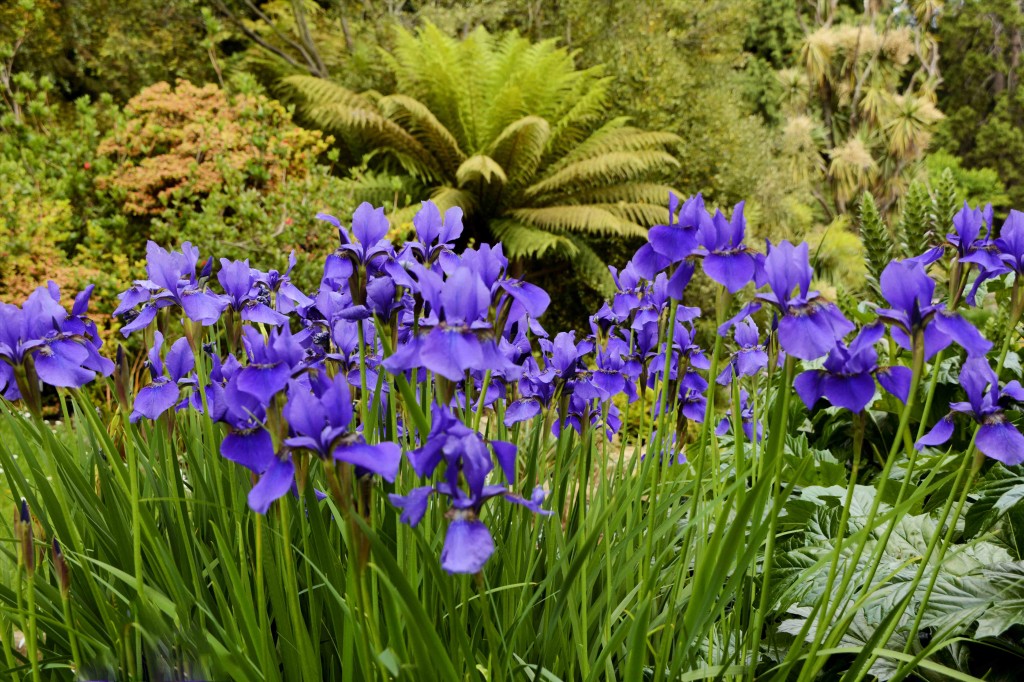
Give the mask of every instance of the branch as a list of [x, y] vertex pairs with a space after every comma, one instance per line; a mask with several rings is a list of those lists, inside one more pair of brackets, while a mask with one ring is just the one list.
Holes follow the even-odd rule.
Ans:
[[239, 17], [225, 5], [222, 0], [214, 0], [217, 11], [230, 21], [251, 40], [265, 50], [274, 54], [296, 69], [304, 70], [315, 76], [322, 77], [309, 57], [301, 47], [283, 35], [269, 19], [262, 12], [255, 8], [246, 0], [246, 4], [255, 10], [258, 16], [271, 27], [275, 34], [302, 54], [307, 63], [304, 65], [280, 48], [268, 42], [260, 35], [245, 25]]

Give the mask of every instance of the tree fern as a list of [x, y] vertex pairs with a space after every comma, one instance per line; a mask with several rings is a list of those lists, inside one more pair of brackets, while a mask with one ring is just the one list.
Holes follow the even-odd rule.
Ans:
[[679, 141], [675, 135], [632, 128], [625, 119], [607, 118], [608, 81], [599, 67], [577, 70], [571, 53], [550, 40], [534, 43], [515, 34], [493, 36], [481, 28], [459, 41], [428, 24], [415, 33], [399, 28], [393, 51], [385, 58], [395, 76], [396, 94], [355, 93], [333, 83], [305, 76], [287, 76], [278, 83], [283, 98], [296, 104], [299, 119], [332, 133], [353, 155], [379, 171], [407, 173], [425, 189], [420, 198], [431, 197], [445, 207], [459, 205], [465, 210], [464, 240], [503, 240], [508, 255], [514, 259], [548, 257], [570, 258], [588, 283], [604, 288], [606, 269], [592, 246], [600, 239], [643, 238], [649, 225], [663, 220], [669, 188], [650, 182], [678, 164], [665, 149]]

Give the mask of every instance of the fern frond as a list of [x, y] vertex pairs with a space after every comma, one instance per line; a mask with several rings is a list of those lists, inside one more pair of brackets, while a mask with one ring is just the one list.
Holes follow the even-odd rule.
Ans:
[[488, 155], [476, 154], [465, 160], [458, 168], [456, 174], [456, 182], [462, 188], [469, 183], [479, 179], [489, 184], [495, 181], [505, 185], [508, 178], [500, 165]]
[[564, 205], [535, 208], [520, 208], [509, 211], [509, 215], [518, 221], [531, 226], [557, 233], [573, 232], [588, 235], [608, 235], [642, 237], [646, 236], [646, 231], [643, 227], [604, 208], [591, 205]]
[[929, 232], [931, 225], [930, 215], [934, 209], [932, 199], [924, 185], [919, 182], [915, 182], [910, 185], [904, 201], [898, 224], [898, 232], [903, 252], [905, 258], [916, 256], [929, 241]]
[[389, 120], [373, 109], [348, 107], [343, 104], [325, 104], [306, 109], [305, 114], [321, 128], [350, 140], [355, 139], [361, 141], [364, 149], [373, 150], [373, 154], [390, 153], [409, 172], [422, 178], [436, 180], [443, 177], [443, 171], [436, 159], [420, 141], [394, 122]]
[[655, 183], [633, 182], [627, 182], [584, 190], [573, 195], [574, 202], [582, 204], [598, 204], [622, 202], [652, 204], [662, 207], [660, 220], [667, 217], [667, 205], [670, 192], [679, 195], [679, 191], [669, 186]]
[[611, 152], [579, 161], [564, 167], [532, 185], [525, 190], [526, 197], [534, 197], [576, 191], [587, 186], [621, 182], [625, 180], [638, 179], [650, 173], [680, 166], [674, 157], [663, 151], [646, 150], [637, 152]]
[[372, 100], [329, 80], [307, 75], [292, 75], [280, 79], [276, 85], [275, 92], [282, 101], [298, 105], [300, 109], [328, 105], [342, 105], [353, 108], [374, 108]]
[[549, 124], [544, 119], [537, 116], [527, 116], [512, 122], [495, 138], [489, 149], [489, 154], [506, 172], [508, 178], [507, 183], [510, 191], [514, 191], [525, 185], [534, 175], [541, 162], [546, 144], [550, 134]]
[[456, 187], [446, 186], [442, 186], [434, 189], [430, 196], [430, 200], [434, 202], [443, 213], [449, 208], [456, 206], [461, 207], [467, 216], [472, 215], [479, 209], [477, 201], [477, 195], [470, 191]]
[[496, 240], [502, 244], [505, 254], [510, 258], [536, 258], [558, 254], [571, 259], [578, 255], [579, 250], [575, 242], [568, 236], [553, 234], [514, 220], [499, 219], [490, 222], [490, 229]]
[[588, 204], [603, 209], [623, 219], [636, 224], [647, 227], [661, 223], [668, 216], [665, 206], [659, 204], [626, 202], [608, 203], [595, 203]]
[[437, 157], [447, 176], [451, 177], [466, 158], [466, 154], [460, 149], [458, 142], [451, 133], [424, 104], [413, 98], [402, 95], [391, 95], [379, 99], [378, 106], [382, 114], [418, 138], [426, 148]]
[[615, 293], [615, 285], [607, 265], [585, 241], [575, 236], [568, 237], [573, 243], [577, 250], [572, 262], [573, 267], [578, 277], [589, 286], [598, 292], [609, 297]]

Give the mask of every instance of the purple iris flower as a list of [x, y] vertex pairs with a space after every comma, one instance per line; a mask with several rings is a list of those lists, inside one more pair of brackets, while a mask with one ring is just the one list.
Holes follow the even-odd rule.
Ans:
[[[694, 343], [694, 331], [692, 326], [678, 321], [672, 338], [673, 342], [668, 375], [669, 379], [676, 379], [681, 363], [687, 371], [690, 367], [706, 371], [710, 368], [710, 363], [700, 347]], [[648, 366], [649, 376], [647, 386], [654, 389], [655, 377], [663, 372], [666, 356], [663, 343], [657, 352], [653, 352]]]
[[453, 489], [458, 487], [460, 474], [465, 480], [471, 495], [478, 496], [482, 493], [487, 478], [494, 467], [490, 452], [491, 448], [508, 483], [514, 485], [516, 472], [515, 466], [516, 446], [510, 443], [495, 440], [485, 441], [482, 436], [458, 420], [447, 407], [435, 404], [432, 411], [431, 431], [421, 447], [408, 453], [408, 459], [419, 477], [429, 478], [441, 463], [445, 463], [445, 479]]
[[[173, 305], [179, 306], [188, 318], [205, 326], [214, 324], [228, 304], [228, 300], [207, 290], [200, 277], [205, 272], [197, 271], [199, 252], [190, 242], [183, 243], [181, 252], [169, 252], [151, 241], [147, 243], [147, 280], [137, 281], [134, 286], [119, 296], [121, 302], [114, 312], [113, 316], [121, 316], [127, 323], [121, 330], [125, 337], [138, 330], [146, 327], [154, 320], [159, 309]], [[134, 310], [139, 305], [143, 306], [138, 311]]]
[[950, 439], [954, 431], [953, 414], [958, 413], [969, 415], [979, 426], [975, 442], [977, 447], [983, 454], [1008, 466], [1024, 463], [1024, 437], [1008, 420], [1004, 411], [1014, 403], [1024, 402], [1024, 390], [1018, 381], [1012, 381], [1000, 389], [998, 379], [985, 358], [967, 358], [960, 373], [959, 381], [969, 401], [950, 403], [952, 412], [936, 423], [932, 429], [915, 444], [917, 448], [942, 445]]
[[[780, 345], [787, 354], [803, 360], [813, 360], [823, 356], [836, 346], [837, 341], [853, 330], [853, 326], [834, 304], [823, 301], [818, 292], [809, 291], [813, 273], [809, 263], [807, 242], [794, 246], [788, 241], [783, 241], [769, 249], [763, 265], [765, 279], [771, 291], [757, 295], [758, 298], [775, 306], [781, 315], [778, 321], [778, 337]], [[753, 312], [752, 307], [746, 314]]]
[[257, 286], [256, 276], [248, 261], [232, 261], [222, 258], [220, 270], [217, 276], [232, 309], [240, 313], [241, 319], [249, 321], [277, 326], [287, 323], [288, 318], [269, 306], [269, 288], [260, 281], [261, 286]]
[[924, 345], [924, 356], [926, 360], [955, 341], [972, 356], [986, 355], [992, 346], [977, 329], [957, 313], [948, 311], [942, 303], [933, 303], [935, 283], [927, 274], [920, 263], [911, 261], [894, 261], [885, 268], [880, 278], [882, 295], [891, 307], [877, 310], [878, 316], [890, 325], [892, 337], [903, 349], [912, 349], [912, 339], [919, 333], [923, 335]]
[[746, 224], [743, 212], [745, 202], [740, 202], [734, 208], [731, 220], [727, 220], [719, 210], [710, 221], [703, 221], [697, 233], [697, 241], [704, 250], [703, 267], [705, 274], [714, 281], [725, 286], [730, 293], [736, 293], [754, 278], [755, 270], [755, 259], [743, 242], [745, 235]]
[[[947, 234], [947, 241], [956, 249], [959, 262], [976, 264], [979, 272], [966, 298], [969, 305], [975, 305], [976, 294], [982, 283], [1009, 271], [1000, 256], [998, 246], [991, 238], [992, 228], [992, 207], [989, 203], [983, 211], [977, 208], [970, 209], [965, 200], [963, 208], [953, 217], [954, 233]], [[983, 224], [988, 226], [988, 237], [981, 237]]]
[[269, 406], [274, 396], [284, 390], [295, 372], [302, 368], [305, 352], [298, 340], [291, 332], [287, 325], [271, 332], [269, 338], [265, 339], [256, 329], [249, 327], [244, 328], [242, 342], [250, 362], [237, 373], [237, 386], [240, 391], [247, 392], [257, 397], [263, 405]]
[[265, 273], [255, 270], [256, 285], [261, 288], [260, 301], [266, 304], [270, 304], [270, 294], [274, 294], [273, 308], [286, 316], [300, 307], [312, 305], [313, 300], [296, 287], [290, 280], [290, 275], [297, 263], [295, 254], [293, 250], [289, 255], [288, 267], [283, 274], [274, 268]]
[[558, 333], [552, 343], [541, 339], [541, 347], [550, 354], [547, 365], [554, 373], [552, 379], [563, 395], [577, 395], [584, 400], [601, 398], [602, 393], [593, 382], [592, 374], [585, 364], [584, 357], [593, 351], [593, 343], [588, 340], [575, 342], [575, 331]]
[[[745, 389], [741, 389], [740, 394], [740, 406], [741, 426], [747, 441], [753, 441], [755, 436], [754, 414], [753, 409], [753, 403], [750, 399], [750, 393]], [[716, 434], [720, 436], [730, 432], [732, 428], [732, 408], [726, 411], [726, 416], [720, 421], [715, 430]], [[763, 438], [763, 425], [759, 419], [756, 425], [756, 438], [759, 443]]]
[[629, 357], [629, 348], [627, 343], [616, 335], [609, 338], [605, 348], [599, 348], [596, 353], [596, 367], [592, 374], [592, 382], [602, 394], [602, 401], [609, 400], [616, 395], [624, 392], [630, 402], [635, 402], [638, 398], [636, 383], [639, 377], [641, 368], [638, 361]]
[[768, 357], [764, 345], [760, 343], [758, 327], [754, 321], [748, 317], [740, 321], [736, 322], [734, 328], [734, 336], [738, 349], [732, 354], [726, 367], [717, 378], [717, 383], [721, 385], [727, 384], [736, 376], [753, 376], [768, 366]]
[[178, 339], [171, 347], [167, 354], [166, 363], [161, 360], [161, 352], [164, 340], [163, 336], [158, 330], [155, 334], [153, 347], [149, 350], [149, 367], [152, 379], [151, 383], [139, 390], [136, 396], [130, 421], [134, 423], [143, 417], [154, 420], [179, 403], [181, 386], [195, 386], [196, 380], [194, 376], [190, 376], [195, 366], [195, 360], [186, 338]]
[[523, 361], [524, 372], [518, 383], [519, 393], [521, 398], [510, 403], [506, 408], [504, 422], [507, 427], [531, 419], [539, 414], [543, 408], [549, 405], [554, 396], [556, 388], [554, 381], [555, 373], [552, 368], [541, 371], [533, 357], [526, 357]]
[[97, 373], [107, 377], [115, 368], [110, 360], [99, 355], [98, 350], [102, 342], [96, 333], [95, 326], [86, 316], [91, 287], [77, 295], [70, 316], [60, 303], [60, 291], [52, 282], [46, 287], [39, 287], [29, 296], [21, 307], [11, 304], [0, 304], [0, 388], [7, 399], [16, 400], [21, 397], [16, 380], [16, 369], [22, 366], [28, 356], [32, 358], [36, 375], [42, 382], [56, 387], [73, 388], [81, 387], [95, 379]]
[[1001, 261], [1019, 276], [1024, 273], [1024, 214], [1016, 210], [1011, 210], [1001, 229], [999, 238], [995, 240]]
[[[552, 424], [551, 433], [558, 438], [564, 428], [569, 427], [582, 436], [582, 424], [588, 424], [591, 428], [604, 431], [606, 438], [610, 441], [621, 426], [621, 421], [618, 408], [613, 403], [601, 404], [596, 400], [586, 400], [576, 394], [568, 396], [565, 412], [559, 414], [559, 419]], [[607, 411], [605, 416], [605, 407]]]
[[372, 262], [391, 253], [391, 244], [385, 239], [390, 225], [383, 208], [374, 208], [370, 203], [364, 202], [353, 212], [350, 236], [337, 218], [323, 213], [318, 213], [316, 217], [329, 222], [338, 228], [342, 243], [341, 248], [356, 264], [366, 267]]
[[447, 514], [451, 521], [448, 528], [441, 556], [441, 567], [453, 574], [473, 574], [481, 571], [494, 550], [493, 537], [485, 524], [479, 520], [479, 514], [485, 502], [495, 497], [502, 497], [508, 501], [525, 507], [536, 514], [549, 515], [553, 513], [540, 508], [546, 496], [542, 488], [536, 486], [529, 500], [518, 496], [503, 486], [493, 485], [484, 487], [478, 495], [468, 495], [461, 489], [444, 483], [416, 488], [405, 495], [390, 494], [389, 498], [393, 505], [401, 510], [400, 520], [412, 527], [416, 527], [425, 515], [430, 497], [435, 494], [449, 497], [451, 506]]
[[687, 199], [679, 211], [677, 220], [673, 222], [678, 204], [678, 199], [673, 192], [669, 194], [669, 220], [667, 225], [653, 226], [648, 233], [649, 243], [643, 246], [634, 257], [634, 266], [639, 274], [650, 280], [671, 264], [681, 262], [693, 255], [698, 249], [698, 231], [712, 220], [705, 208], [702, 195], [698, 194]]
[[823, 369], [808, 370], [795, 377], [794, 388], [809, 410], [824, 396], [832, 405], [859, 413], [873, 400], [875, 393], [875, 378], [888, 391], [904, 403], [908, 398], [912, 373], [909, 368], [901, 366], [879, 368], [875, 345], [883, 336], [885, 329], [882, 324], [877, 323], [862, 329], [848, 347], [840, 341], [825, 360]]
[[[990, 203], [983, 212], [980, 208], [970, 209], [965, 200], [963, 208], [953, 217], [954, 233], [947, 234], [947, 240], [957, 251], [958, 258], [962, 262], [977, 264], [983, 271], [1006, 271], [999, 256], [995, 243], [991, 240], [992, 208]], [[988, 225], [989, 237], [981, 237], [983, 223]]]
[[256, 396], [238, 388], [237, 371], [227, 382], [221, 395], [222, 405], [211, 406], [211, 411], [219, 413], [220, 420], [228, 424], [229, 432], [222, 441], [220, 451], [222, 456], [259, 474], [268, 470], [276, 460], [273, 442], [270, 434], [265, 428], [266, 408]]
[[460, 265], [444, 280], [434, 273], [420, 265], [414, 264], [423, 299], [430, 304], [432, 319], [424, 321], [423, 326], [434, 325], [425, 336], [413, 336], [384, 361], [384, 366], [391, 374], [424, 367], [452, 381], [462, 380], [467, 370], [504, 368], [507, 362], [501, 354], [493, 337], [481, 338], [485, 332], [492, 333], [487, 317], [491, 300], [490, 291], [478, 274], [468, 266]]
[[294, 381], [289, 389], [288, 401], [284, 409], [284, 416], [295, 435], [286, 439], [283, 444], [293, 449], [303, 449], [315, 453], [322, 459], [332, 459], [349, 463], [357, 467], [359, 475], [369, 473], [378, 475], [392, 483], [398, 472], [402, 450], [397, 443], [387, 442], [374, 445], [367, 444], [362, 435], [350, 431], [353, 409], [347, 381], [340, 375], [331, 380], [320, 374], [312, 383], [313, 393]]
[[451, 207], [445, 213], [443, 218], [437, 206], [432, 201], [424, 201], [421, 208], [412, 219], [416, 231], [417, 239], [408, 244], [409, 248], [417, 254], [422, 262], [426, 264], [434, 263], [442, 254], [451, 254], [455, 240], [461, 236], [463, 229], [463, 210], [459, 207]]

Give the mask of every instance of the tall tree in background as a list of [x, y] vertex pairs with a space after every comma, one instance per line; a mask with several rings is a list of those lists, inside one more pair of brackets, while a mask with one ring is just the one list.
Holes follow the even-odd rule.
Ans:
[[1024, 168], [1020, 165], [1024, 154], [1024, 93], [1020, 86], [1022, 57], [1024, 52], [1024, 4], [1019, 0], [963, 0], [947, 3], [940, 26], [939, 36], [943, 50], [941, 64], [944, 83], [938, 102], [948, 116], [937, 141], [946, 149], [961, 158], [969, 168], [994, 168], [1006, 186], [1011, 205], [1020, 205], [1024, 200]]
[[904, 193], [916, 170], [915, 164], [923, 158], [942, 114], [935, 104], [935, 90], [939, 82], [938, 52], [932, 29], [938, 4], [924, 0], [909, 2], [866, 2], [857, 10], [834, 1], [813, 3], [813, 11], [797, 14], [804, 31], [795, 66], [779, 71], [784, 105], [784, 148], [796, 180], [806, 182], [829, 218], [846, 211], [851, 201], [865, 191], [871, 191], [885, 212]]

